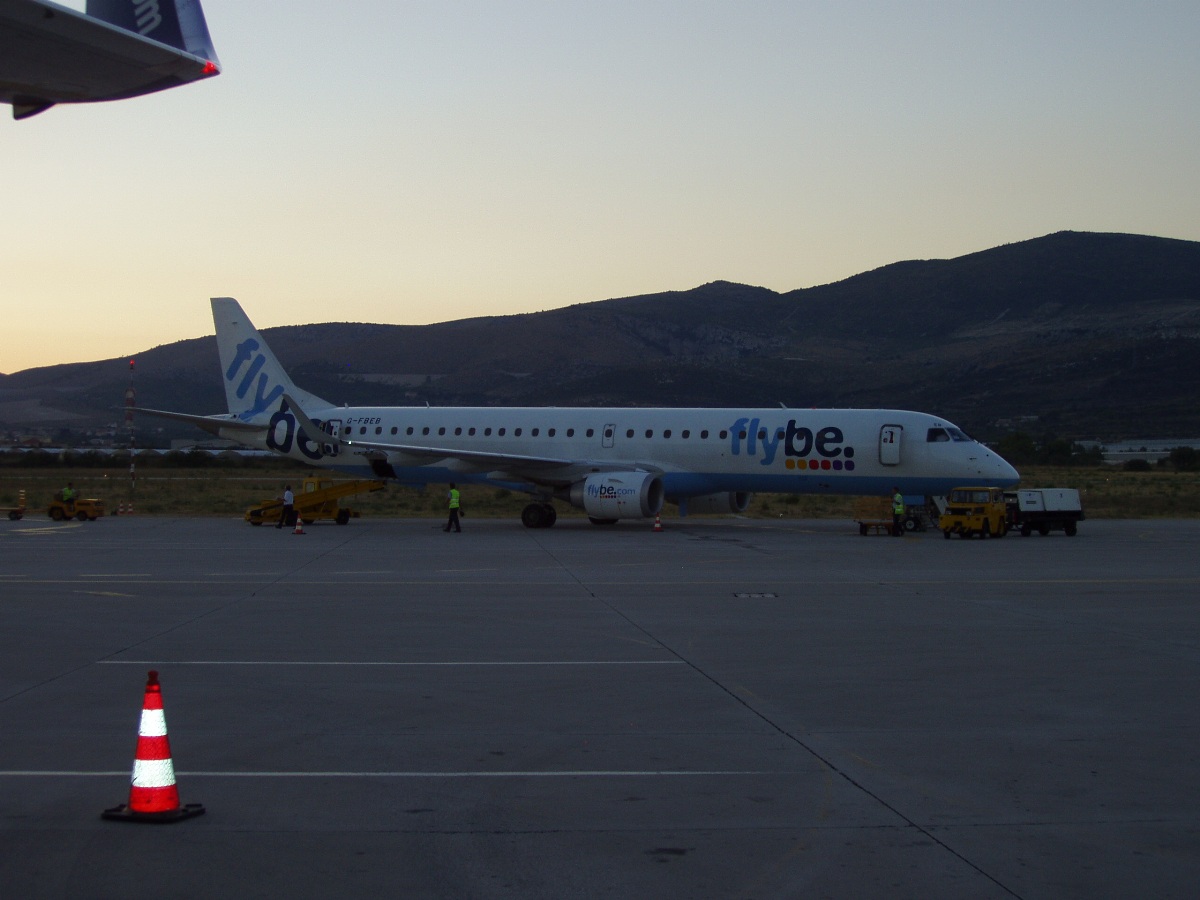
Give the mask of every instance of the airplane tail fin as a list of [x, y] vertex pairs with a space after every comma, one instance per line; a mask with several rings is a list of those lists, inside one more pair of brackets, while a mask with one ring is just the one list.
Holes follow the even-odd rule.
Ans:
[[199, 0], [87, 0], [86, 14], [115, 26], [176, 48], [219, 66]]
[[308, 409], [329, 408], [332, 404], [295, 386], [262, 337], [233, 298], [212, 298], [211, 304], [229, 412], [244, 421], [250, 421], [260, 414], [277, 407], [285, 394]]

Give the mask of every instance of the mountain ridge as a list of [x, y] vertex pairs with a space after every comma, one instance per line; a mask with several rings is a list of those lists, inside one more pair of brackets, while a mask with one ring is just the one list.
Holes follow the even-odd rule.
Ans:
[[[264, 335], [298, 384], [334, 403], [467, 405], [850, 406], [907, 407], [938, 413], [980, 434], [995, 433], [1015, 418], [1070, 437], [1200, 434], [1200, 242], [1113, 233], [1059, 232], [946, 260], [903, 260], [829, 284], [784, 292], [719, 280], [687, 290], [594, 301], [540, 312], [463, 319], [423, 326], [331, 322], [264, 329]], [[27, 370], [0, 378], [0, 427], [10, 429], [39, 422], [75, 426], [111, 420], [128, 383], [127, 363], [121, 358]], [[155, 347], [138, 355], [138, 404], [210, 414], [224, 409], [214, 337], [209, 335]]]

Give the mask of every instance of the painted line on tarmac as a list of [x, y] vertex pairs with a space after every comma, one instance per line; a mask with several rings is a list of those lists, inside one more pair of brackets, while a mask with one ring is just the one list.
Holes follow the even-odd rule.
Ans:
[[358, 667], [525, 667], [552, 666], [634, 666], [657, 665], [684, 665], [684, 661], [677, 659], [661, 660], [573, 660], [526, 661], [299, 661], [235, 660], [226, 661], [218, 660], [99, 660], [98, 664], [122, 665], [195, 666], [325, 666]]
[[[796, 773], [772, 770], [577, 770], [545, 771], [276, 771], [192, 771], [176, 770], [176, 775], [184, 777], [239, 778], [389, 778], [412, 779], [473, 778], [552, 778], [611, 777], [754, 777], [787, 775]], [[0, 771], [0, 778], [79, 777], [129, 777], [130, 769], [115, 771], [80, 771], [16, 770]]]

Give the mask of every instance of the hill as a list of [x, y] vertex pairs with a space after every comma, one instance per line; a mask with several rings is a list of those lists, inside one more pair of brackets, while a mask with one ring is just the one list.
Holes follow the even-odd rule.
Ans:
[[[720, 281], [690, 290], [592, 302], [534, 314], [477, 318], [424, 326], [331, 323], [268, 329], [265, 336], [299, 385], [336, 403], [524, 405], [751, 405], [904, 407], [940, 413], [982, 436], [995, 436], [1020, 421], [1026, 430], [1108, 440], [1149, 435], [1195, 437], [1200, 427], [1200, 243], [1136, 235], [1062, 232], [953, 259], [900, 262], [832, 284], [784, 293]], [[0, 423], [9, 429], [36, 422], [77, 426], [113, 420], [128, 380], [124, 359], [40, 368], [0, 377]], [[205, 413], [224, 409], [212, 336], [154, 348], [138, 356], [138, 404]]]

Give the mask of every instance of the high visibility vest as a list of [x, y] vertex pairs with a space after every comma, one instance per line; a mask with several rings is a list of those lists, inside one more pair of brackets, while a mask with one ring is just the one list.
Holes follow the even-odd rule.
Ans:
[[893, 496], [892, 506], [894, 514], [903, 514], [906, 510], [906, 505], [902, 494], [898, 493]]
[[456, 488], [449, 491], [449, 509], [456, 509], [460, 507], [460, 493]]

